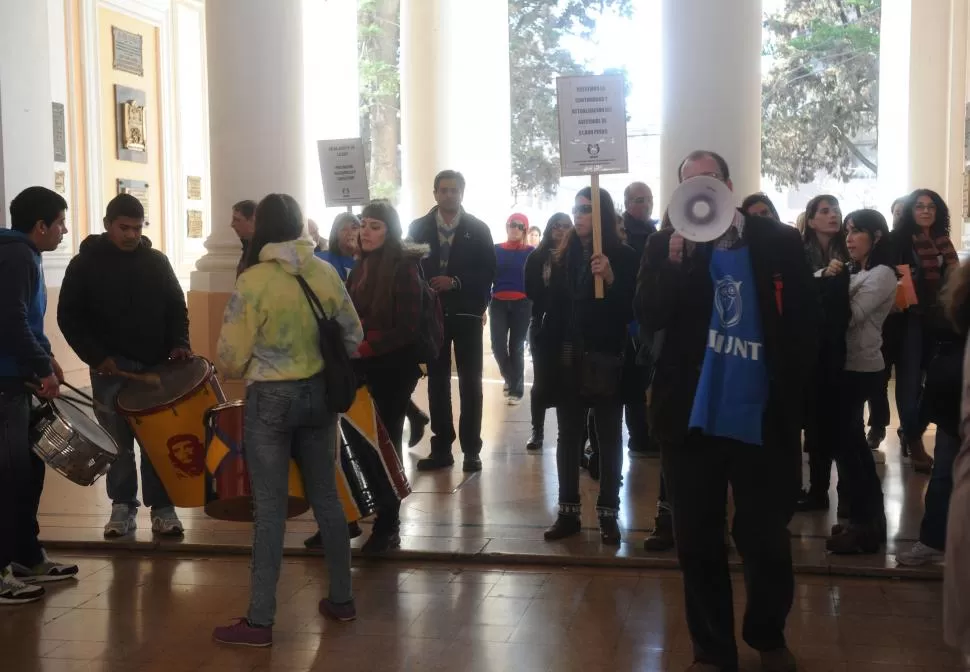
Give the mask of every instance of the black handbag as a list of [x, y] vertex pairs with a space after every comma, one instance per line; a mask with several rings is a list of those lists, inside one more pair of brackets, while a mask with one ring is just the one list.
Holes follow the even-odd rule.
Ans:
[[335, 318], [327, 316], [319, 299], [302, 276], [295, 276], [305, 295], [317, 322], [319, 334], [319, 348], [324, 364], [323, 375], [325, 383], [327, 410], [336, 413], [344, 413], [350, 408], [355, 398], [358, 386], [351, 359], [346, 351], [342, 335], [342, 328]]

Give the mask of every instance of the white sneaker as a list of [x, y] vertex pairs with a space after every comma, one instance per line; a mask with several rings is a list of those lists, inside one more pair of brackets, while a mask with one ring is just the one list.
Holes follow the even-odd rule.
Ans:
[[507, 399], [507, 404], [510, 406], [518, 406], [522, 401], [522, 397], [519, 396], [509, 395]]
[[44, 588], [39, 585], [30, 585], [21, 581], [15, 577], [11, 568], [7, 566], [0, 574], [0, 604], [11, 605], [23, 604], [33, 602], [40, 599], [44, 596], [45, 592]]
[[151, 515], [152, 519], [152, 533], [164, 536], [182, 536], [184, 533], [184, 528], [173, 508], [167, 508], [165, 509], [153, 510]]
[[125, 503], [117, 503], [112, 505], [112, 512], [109, 520], [104, 529], [104, 534], [105, 538], [117, 538], [125, 536], [133, 532], [137, 526], [136, 522], [137, 508]]
[[42, 562], [33, 567], [28, 567], [13, 562], [10, 567], [15, 578], [26, 583], [38, 583], [62, 581], [75, 578], [79, 570], [77, 565], [61, 563], [51, 560], [46, 551], [42, 549]]
[[503, 396], [508, 397], [509, 397], [510, 391], [510, 387], [508, 383], [505, 383], [503, 387]]
[[898, 564], [906, 566], [920, 566], [942, 562], [945, 556], [944, 552], [928, 546], [918, 540], [909, 551], [897, 554], [897, 560]]

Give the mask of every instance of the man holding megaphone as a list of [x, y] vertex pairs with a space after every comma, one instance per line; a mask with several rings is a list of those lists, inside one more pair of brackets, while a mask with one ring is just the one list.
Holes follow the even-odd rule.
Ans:
[[697, 670], [726, 672], [738, 670], [731, 587], [724, 536], [727, 488], [730, 482], [736, 509], [732, 533], [744, 563], [747, 597], [743, 639], [760, 653], [765, 671], [795, 671], [795, 661], [785, 642], [784, 629], [795, 591], [788, 529], [800, 487], [802, 411], [817, 342], [817, 298], [797, 230], [769, 219], [745, 215], [735, 209], [728, 164], [712, 151], [693, 151], [679, 167], [680, 187], [674, 193], [667, 213], [674, 228], [660, 231], [649, 239], [640, 270], [635, 307], [641, 330], [649, 337], [663, 335], [651, 389], [650, 423], [653, 435], [661, 446], [664, 476], [672, 506], [677, 551], [684, 578], [687, 619]]

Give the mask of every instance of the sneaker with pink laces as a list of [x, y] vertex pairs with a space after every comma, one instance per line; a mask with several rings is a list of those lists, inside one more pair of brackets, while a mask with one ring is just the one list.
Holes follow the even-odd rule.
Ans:
[[252, 626], [246, 618], [239, 618], [231, 625], [214, 628], [213, 635], [214, 640], [224, 644], [254, 647], [268, 647], [272, 645], [272, 627]]
[[341, 622], [348, 622], [356, 620], [357, 616], [356, 611], [355, 604], [353, 600], [343, 603], [334, 603], [328, 598], [323, 598], [319, 604], [319, 611], [324, 617]]

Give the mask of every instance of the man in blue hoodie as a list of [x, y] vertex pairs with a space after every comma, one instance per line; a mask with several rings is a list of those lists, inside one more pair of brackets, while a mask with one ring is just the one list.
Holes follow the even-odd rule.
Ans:
[[64, 375], [51, 353], [51, 346], [43, 331], [47, 297], [40, 253], [56, 250], [66, 232], [65, 220], [66, 202], [60, 195], [43, 187], [30, 187], [14, 198], [10, 203], [11, 229], [0, 229], [0, 276], [4, 281], [0, 299], [0, 512], [0, 604], [17, 604], [35, 601], [45, 594], [39, 583], [67, 579], [76, 575], [79, 568], [51, 561], [39, 542], [37, 515], [45, 474], [45, 464], [29, 447], [30, 396], [25, 383], [37, 385], [37, 396], [48, 400], [57, 396]]

